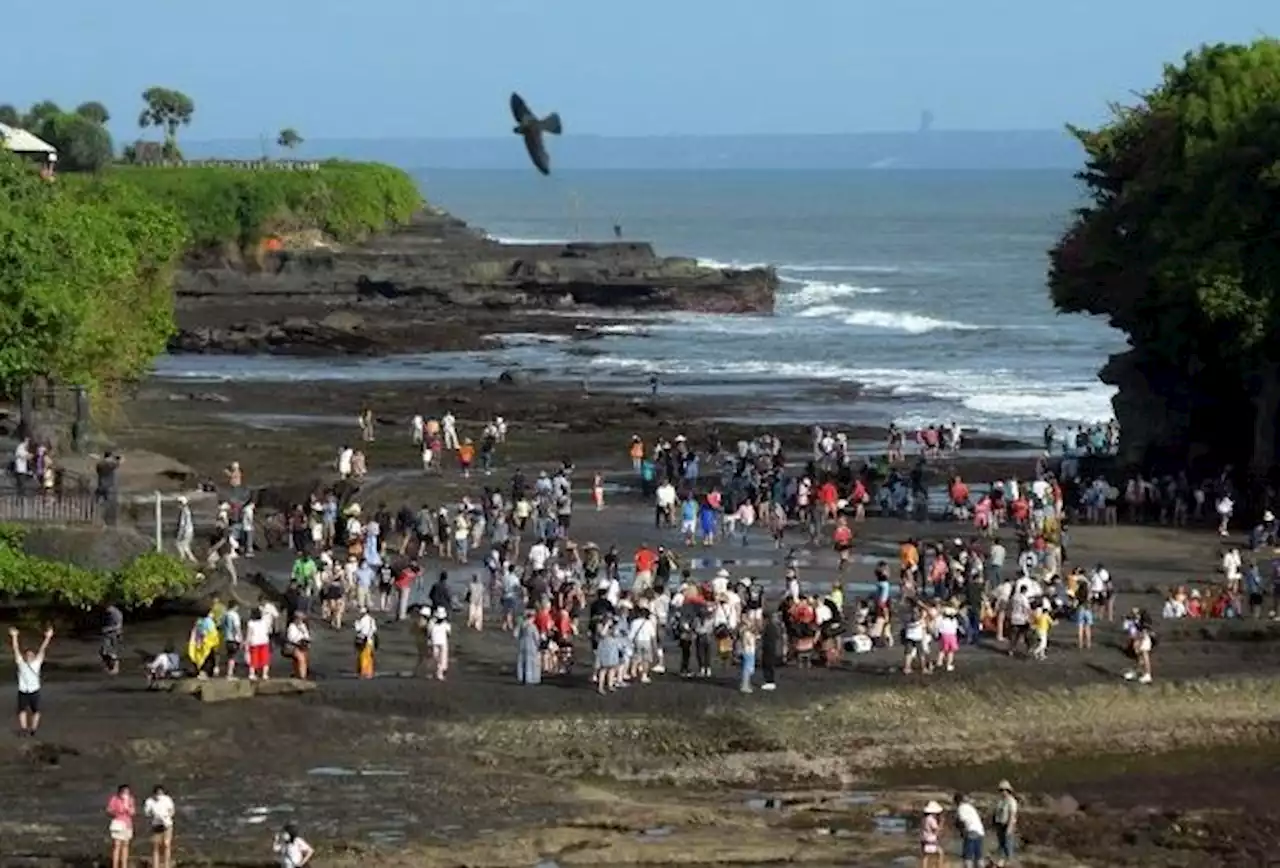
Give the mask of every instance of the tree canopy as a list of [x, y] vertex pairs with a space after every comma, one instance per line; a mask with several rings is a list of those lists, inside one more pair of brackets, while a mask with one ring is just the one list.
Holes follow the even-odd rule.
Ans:
[[145, 105], [138, 122], [141, 128], [155, 127], [163, 130], [165, 146], [170, 156], [177, 156], [177, 134], [180, 127], [190, 124], [195, 110], [195, 105], [192, 99], [180, 90], [154, 86], [142, 92], [142, 99]]
[[92, 101], [81, 104], [72, 112], [66, 112], [54, 102], [46, 100], [35, 104], [24, 114], [11, 105], [0, 105], [0, 122], [19, 128], [25, 129], [57, 149], [60, 168], [67, 171], [97, 171], [110, 163], [114, 155], [114, 143], [105, 125], [109, 119], [109, 112], [100, 102]]
[[[1278, 452], [1271, 426], [1278, 409], [1271, 397], [1280, 397], [1280, 242], [1280, 41], [1263, 38], [1249, 45], [1212, 45], [1186, 55], [1181, 64], [1166, 66], [1161, 83], [1133, 106], [1114, 106], [1111, 121], [1097, 130], [1070, 128], [1087, 152], [1086, 167], [1079, 175], [1090, 197], [1050, 256], [1049, 291], [1059, 311], [1100, 314], [1128, 334], [1143, 363], [1167, 391], [1181, 393], [1188, 412], [1222, 404], [1225, 394], [1233, 393], [1252, 407], [1255, 440], [1241, 454], [1252, 456], [1256, 467], [1270, 466]], [[1211, 421], [1250, 431], [1247, 417], [1228, 423], [1220, 418]]]
[[185, 247], [188, 230], [178, 215], [136, 188], [105, 177], [86, 177], [82, 183], [46, 182], [26, 162], [7, 152], [0, 152], [0, 275], [0, 394], [12, 395], [32, 376], [49, 375], [60, 381], [99, 387], [142, 376], [165, 346], [174, 326], [170, 270]]
[[292, 127], [288, 127], [281, 130], [278, 135], [276, 143], [280, 147], [291, 151], [301, 145], [304, 141], [303, 137]]

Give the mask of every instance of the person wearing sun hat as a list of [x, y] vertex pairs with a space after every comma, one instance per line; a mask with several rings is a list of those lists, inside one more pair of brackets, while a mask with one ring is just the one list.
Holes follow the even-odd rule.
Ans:
[[1001, 780], [998, 785], [1000, 795], [993, 813], [993, 824], [997, 840], [997, 850], [995, 864], [999, 868], [1003, 868], [1013, 860], [1015, 851], [1015, 842], [1019, 805], [1011, 783], [1007, 780]]
[[921, 868], [940, 868], [943, 863], [942, 849], [940, 843], [942, 806], [936, 801], [931, 800], [924, 806], [920, 834], [921, 860]]

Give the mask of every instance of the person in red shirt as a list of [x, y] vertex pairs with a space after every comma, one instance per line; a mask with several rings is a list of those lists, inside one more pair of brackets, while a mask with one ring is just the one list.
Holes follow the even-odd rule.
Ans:
[[845, 517], [840, 517], [837, 522], [832, 534], [833, 546], [838, 555], [838, 570], [844, 573], [850, 562], [853, 549], [853, 533]]
[[838, 491], [834, 483], [829, 480], [820, 486], [817, 494], [819, 503], [822, 505], [824, 521], [835, 521], [837, 514]]
[[642, 594], [652, 586], [654, 568], [656, 564], [657, 557], [654, 551], [648, 547], [646, 543], [642, 543], [635, 553], [634, 561], [635, 569], [635, 578], [633, 588], [637, 594]]
[[415, 561], [409, 564], [396, 576], [394, 583], [397, 594], [397, 621], [404, 621], [408, 616], [409, 599], [415, 585], [422, 574], [419, 564]]
[[863, 480], [860, 478], [855, 481], [849, 502], [855, 507], [854, 519], [857, 523], [865, 520], [865, 513], [866, 505], [869, 501], [869, 494]]

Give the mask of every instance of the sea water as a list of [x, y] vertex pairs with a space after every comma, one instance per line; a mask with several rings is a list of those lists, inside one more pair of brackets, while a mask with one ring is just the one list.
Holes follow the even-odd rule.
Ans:
[[185, 357], [160, 360], [160, 376], [201, 377], [385, 379], [489, 376], [513, 364], [564, 380], [589, 380], [593, 388], [640, 389], [656, 372], [674, 390], [752, 391], [784, 411], [787, 398], [807, 385], [861, 384], [866, 390], [860, 399], [811, 397], [793, 411], [828, 420], [837, 405], [855, 414], [851, 422], [921, 424], [951, 420], [988, 431], [1035, 437], [1046, 420], [1066, 424], [1109, 419], [1112, 391], [1095, 376], [1108, 354], [1123, 349], [1123, 337], [1099, 319], [1055, 314], [1045, 286], [1048, 252], [1080, 202], [1080, 187], [1068, 172], [1042, 171], [580, 171], [543, 178], [525, 171], [415, 171], [429, 199], [495, 236], [512, 240], [608, 240], [619, 223], [626, 238], [651, 240], [662, 254], [698, 257], [708, 264], [729, 266], [776, 265], [783, 281], [775, 315], [736, 317], [681, 313], [609, 323], [588, 357], [567, 351], [573, 344], [522, 334], [500, 351], [343, 362]]

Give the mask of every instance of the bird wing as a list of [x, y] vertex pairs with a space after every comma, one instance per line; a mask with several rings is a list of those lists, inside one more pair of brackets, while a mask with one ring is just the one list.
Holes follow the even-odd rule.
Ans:
[[544, 144], [543, 137], [540, 130], [535, 127], [525, 132], [523, 137], [531, 160], [540, 172], [545, 175], [550, 175], [550, 160]]
[[528, 120], [537, 120], [524, 101], [519, 94], [513, 92], [510, 101], [511, 109], [514, 117], [518, 125], [524, 125]]

